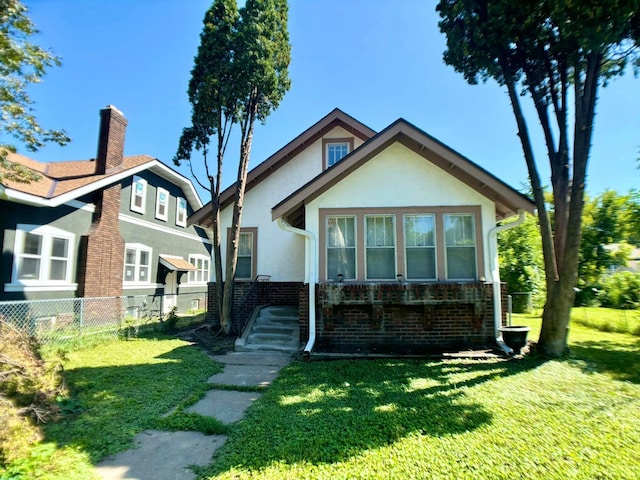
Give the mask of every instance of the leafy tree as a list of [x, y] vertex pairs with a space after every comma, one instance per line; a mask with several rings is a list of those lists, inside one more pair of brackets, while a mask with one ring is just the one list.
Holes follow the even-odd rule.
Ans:
[[637, 247], [640, 247], [640, 190], [630, 190], [629, 197], [626, 207], [626, 215], [625, 222], [627, 226], [627, 242]]
[[522, 224], [510, 229], [501, 232], [498, 237], [500, 274], [501, 280], [507, 283], [508, 292], [511, 294], [519, 292], [530, 292], [535, 306], [541, 305], [541, 301], [544, 295], [544, 268], [542, 254], [542, 249], [537, 218], [527, 213], [525, 220]]
[[[559, 356], [566, 352], [569, 319], [575, 296], [581, 236], [581, 222], [587, 167], [594, 125], [596, 99], [599, 87], [614, 76], [622, 74], [629, 61], [640, 63], [637, 53], [640, 40], [640, 0], [588, 0], [582, 1], [550, 0], [440, 0], [437, 9], [441, 17], [439, 27], [447, 37], [447, 48], [443, 59], [473, 85], [491, 78], [506, 87], [514, 114], [539, 216], [547, 292], [538, 349], [544, 355]], [[550, 222], [539, 172], [520, 99], [525, 94], [532, 100], [543, 132], [551, 174], [551, 184], [554, 202], [554, 223]]]
[[594, 288], [599, 289], [602, 277], [611, 266], [625, 264], [630, 248], [620, 248], [614, 251], [606, 246], [616, 243], [626, 243], [627, 235], [627, 208], [629, 197], [618, 195], [614, 190], [608, 190], [592, 200], [587, 199], [584, 206], [582, 236], [579, 259], [577, 304], [585, 304], [592, 303], [595, 299]]
[[[50, 52], [30, 42], [28, 38], [37, 33], [37, 29], [27, 15], [27, 9], [19, 0], [0, 0], [0, 136], [7, 135], [16, 139], [25, 145], [28, 150], [35, 151], [47, 142], [54, 142], [64, 146], [70, 139], [60, 130], [45, 130], [40, 127], [34, 114], [33, 103], [26, 90], [30, 84], [38, 83], [49, 67], [59, 65], [59, 59]], [[37, 178], [30, 170], [8, 160], [7, 152], [16, 152], [16, 146], [0, 141], [0, 181], [4, 179], [22, 182], [28, 182]]]
[[[216, 287], [221, 325], [226, 333], [230, 333], [233, 287], [236, 270], [243, 202], [253, 137], [255, 121], [265, 122], [270, 113], [276, 108], [290, 87], [288, 72], [291, 51], [287, 26], [288, 6], [286, 0], [248, 0], [238, 12], [235, 0], [215, 0], [205, 17], [205, 23], [189, 89], [189, 98], [192, 105], [192, 126], [183, 130], [175, 161], [190, 160], [193, 148], [202, 151], [209, 184], [207, 189], [211, 192], [214, 229], [214, 257], [216, 265]], [[222, 287], [222, 267], [220, 247], [219, 203], [222, 162], [233, 124], [240, 128], [240, 149], [237, 178], [235, 184], [231, 231], [227, 249], [224, 282]], [[217, 172], [215, 177], [206, 164], [210, 138], [217, 136]]]

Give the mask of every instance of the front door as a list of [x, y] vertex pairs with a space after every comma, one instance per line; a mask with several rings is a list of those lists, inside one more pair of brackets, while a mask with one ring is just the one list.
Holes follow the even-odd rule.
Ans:
[[165, 281], [164, 289], [163, 308], [163, 314], [169, 313], [172, 308], [177, 305], [177, 271], [172, 271], [167, 274]]

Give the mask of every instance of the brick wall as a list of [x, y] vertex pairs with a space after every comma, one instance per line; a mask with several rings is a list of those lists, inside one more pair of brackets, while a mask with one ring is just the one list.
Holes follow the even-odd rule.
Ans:
[[[94, 199], [96, 207], [93, 217], [93, 221], [88, 234], [81, 239], [78, 267], [78, 296], [93, 297], [118, 296], [122, 294], [122, 281], [125, 243], [120, 233], [119, 221], [121, 184], [117, 183], [97, 192]], [[113, 107], [108, 107], [100, 112], [101, 119], [96, 166], [96, 174], [103, 174], [105, 170], [121, 166], [123, 159], [125, 134], [127, 122], [122, 113]]]
[[[297, 282], [282, 282], [259, 281], [255, 282], [235, 282], [234, 289], [232, 315], [232, 331], [237, 334], [241, 333], [255, 308], [261, 305], [298, 305], [300, 292], [304, 284]], [[214, 283], [208, 283], [207, 320], [219, 326], [218, 301]]]
[[424, 354], [446, 349], [493, 345], [493, 297], [491, 284], [437, 284], [433, 285], [401, 284], [360, 285], [355, 284], [321, 284], [319, 288], [316, 351], [339, 352]]

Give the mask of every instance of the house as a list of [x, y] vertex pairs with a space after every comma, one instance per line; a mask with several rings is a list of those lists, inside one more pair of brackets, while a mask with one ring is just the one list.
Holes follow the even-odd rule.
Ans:
[[[299, 307], [301, 339], [307, 351], [422, 353], [445, 348], [502, 343], [498, 329], [505, 319], [506, 294], [498, 273], [496, 232], [509, 226], [497, 226], [501, 220], [535, 210], [535, 203], [477, 165], [402, 118], [377, 133], [337, 108], [248, 173], [234, 295], [234, 327], [240, 332], [253, 307], [262, 304], [291, 304]], [[230, 226], [233, 192], [231, 187], [222, 193], [222, 252], [227, 248], [225, 230]], [[210, 203], [190, 216], [189, 223], [210, 227]], [[218, 302], [213, 289], [209, 290], [210, 313]]]
[[0, 300], [30, 300], [78, 297], [109, 297], [149, 295], [159, 298], [165, 313], [175, 305], [181, 309], [203, 307], [210, 271], [210, 242], [203, 228], [187, 225], [187, 217], [203, 205], [190, 180], [148, 155], [123, 156], [127, 120], [114, 106], [101, 110], [97, 157], [89, 160], [43, 163], [9, 152], [9, 158], [36, 173], [40, 178], [30, 183], [20, 183], [4, 180], [0, 188], [0, 243], [3, 247]]

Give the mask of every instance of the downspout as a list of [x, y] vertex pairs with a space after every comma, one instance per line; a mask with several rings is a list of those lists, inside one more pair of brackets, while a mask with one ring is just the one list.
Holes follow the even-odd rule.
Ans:
[[499, 232], [513, 228], [523, 223], [525, 219], [525, 210], [519, 210], [519, 218], [514, 222], [502, 225], [498, 225], [491, 229], [487, 236], [490, 253], [491, 275], [493, 287], [494, 319], [494, 336], [497, 344], [508, 356], [514, 353], [512, 349], [504, 343], [500, 329], [502, 324], [501, 285], [499, 271], [499, 266], [497, 260], [497, 235]]
[[316, 308], [315, 295], [316, 273], [316, 263], [315, 259], [316, 251], [316, 237], [312, 232], [294, 227], [289, 224], [281, 217], [276, 220], [278, 227], [285, 231], [300, 235], [305, 237], [305, 283], [308, 283], [309, 295], [309, 337], [304, 350], [305, 355], [309, 354], [313, 348], [316, 338]]

